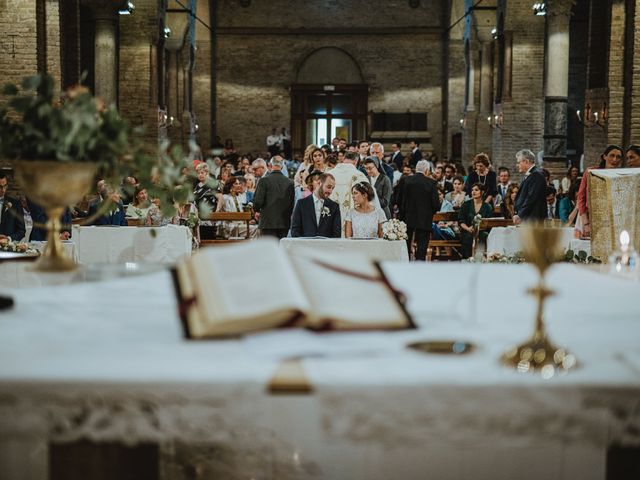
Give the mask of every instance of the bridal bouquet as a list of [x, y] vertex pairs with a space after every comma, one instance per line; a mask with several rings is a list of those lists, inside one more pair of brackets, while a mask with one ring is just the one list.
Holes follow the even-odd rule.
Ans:
[[395, 219], [391, 219], [383, 223], [383, 238], [387, 240], [407, 240], [407, 227], [405, 223], [399, 220]]

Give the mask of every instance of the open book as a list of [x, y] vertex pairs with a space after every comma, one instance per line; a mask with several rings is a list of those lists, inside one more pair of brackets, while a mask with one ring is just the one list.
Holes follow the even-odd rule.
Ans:
[[176, 266], [173, 273], [186, 338], [199, 338], [232, 335], [286, 326], [300, 326], [320, 330], [400, 329], [415, 327], [401, 300], [401, 295], [391, 287], [381, 269], [367, 258], [358, 254], [319, 254], [310, 249], [308, 254], [288, 254], [281, 250], [276, 239], [262, 239], [254, 241], [201, 249], [190, 258]]

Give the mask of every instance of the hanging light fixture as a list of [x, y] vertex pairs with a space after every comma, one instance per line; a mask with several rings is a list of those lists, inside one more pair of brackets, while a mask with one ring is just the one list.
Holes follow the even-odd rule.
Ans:
[[532, 8], [535, 16], [542, 16], [546, 15], [546, 2], [537, 2], [532, 5]]
[[121, 15], [130, 15], [133, 11], [135, 8], [135, 6], [132, 1], [127, 1], [125, 6], [117, 12]]

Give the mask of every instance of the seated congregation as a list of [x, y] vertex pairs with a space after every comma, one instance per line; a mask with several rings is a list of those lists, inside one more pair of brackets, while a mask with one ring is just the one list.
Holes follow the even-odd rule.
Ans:
[[[589, 238], [588, 183], [577, 167], [571, 164], [563, 178], [553, 178], [548, 170], [540, 166], [534, 153], [524, 148], [514, 155], [521, 181], [513, 181], [509, 168], [492, 164], [488, 154], [476, 154], [467, 172], [462, 164], [438, 160], [434, 154], [422, 155], [417, 141], [410, 142], [407, 154], [403, 156], [400, 142], [392, 143], [392, 155], [386, 155], [382, 143], [362, 141], [347, 144], [345, 139], [336, 138], [331, 145], [309, 145], [301, 156], [286, 160], [280, 150], [267, 159], [239, 154], [234, 149], [225, 156], [196, 160], [183, 173], [192, 185], [192, 200], [176, 204], [176, 214], [168, 218], [163, 214], [159, 199], [151, 198], [135, 177], [125, 177], [119, 185], [109, 185], [102, 179], [97, 182], [95, 192], [65, 212], [62, 219], [64, 240], [71, 236], [71, 222], [87, 225], [138, 226], [188, 225], [194, 232], [194, 244], [243, 240], [265, 235], [278, 237], [383, 238], [383, 223], [393, 218], [407, 223], [407, 246], [410, 256], [417, 260], [470, 258], [485, 240], [492, 226], [544, 220], [575, 228], [575, 238]], [[21, 198], [7, 195], [10, 176], [0, 171], [0, 239], [19, 241], [45, 240], [46, 213], [29, 199], [29, 192], [24, 192]], [[611, 144], [604, 149], [597, 168], [637, 167], [640, 163], [640, 147], [632, 145], [625, 150]], [[27, 239], [25, 224], [33, 226]], [[503, 219], [501, 224], [486, 219]]]

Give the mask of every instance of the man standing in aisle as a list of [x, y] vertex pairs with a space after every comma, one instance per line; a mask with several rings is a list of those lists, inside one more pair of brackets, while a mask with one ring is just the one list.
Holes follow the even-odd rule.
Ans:
[[425, 173], [429, 166], [429, 162], [421, 159], [416, 165], [416, 174], [406, 178], [403, 191], [403, 209], [407, 230], [407, 246], [410, 254], [414, 232], [417, 245], [414, 260], [425, 261], [429, 238], [432, 228], [433, 214], [439, 210], [439, 201], [436, 183], [433, 179], [427, 177]]
[[546, 180], [540, 168], [536, 167], [536, 158], [532, 151], [524, 149], [516, 153], [517, 166], [520, 173], [525, 175], [520, 185], [515, 202], [515, 214], [513, 218], [514, 224], [517, 225], [524, 221], [543, 221], [547, 215], [546, 186]]
[[263, 177], [257, 185], [253, 201], [255, 210], [259, 215], [259, 225], [262, 235], [274, 236], [279, 239], [286, 237], [291, 224], [291, 216], [293, 209], [295, 192], [294, 191], [294, 182], [280, 173], [283, 165], [283, 159], [279, 156], [275, 156], [270, 161], [271, 171]]

